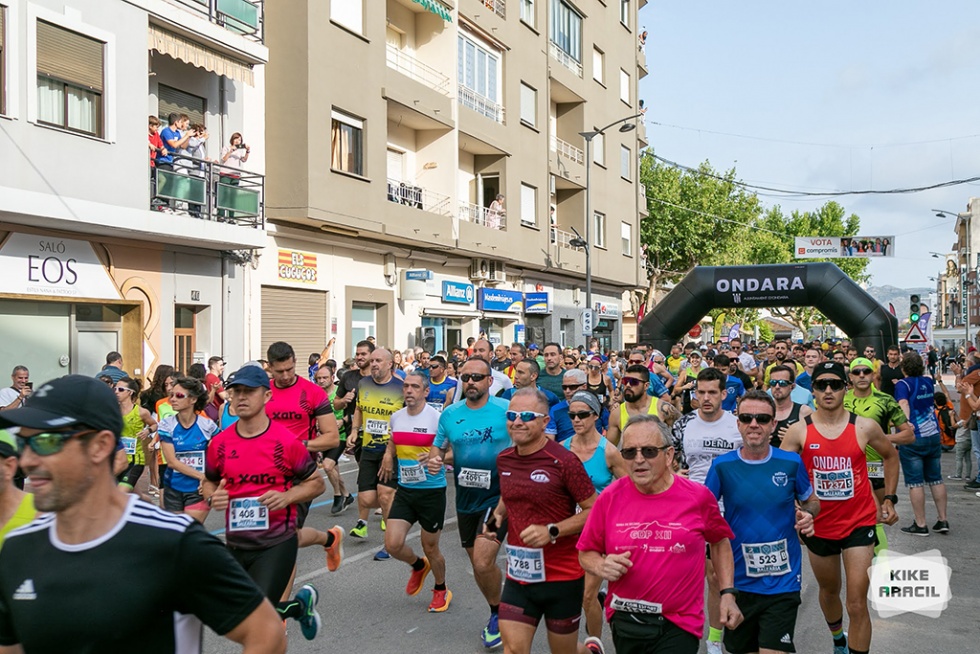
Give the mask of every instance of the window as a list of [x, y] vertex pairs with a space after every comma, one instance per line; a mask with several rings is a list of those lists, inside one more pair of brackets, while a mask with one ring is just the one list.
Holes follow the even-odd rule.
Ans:
[[564, 52], [570, 56], [577, 62], [581, 63], [582, 18], [572, 7], [563, 0], [552, 0], [552, 6], [551, 41]]
[[593, 139], [592, 143], [593, 153], [593, 162], [604, 167], [605, 166], [604, 149], [604, 134], [597, 134]]
[[534, 0], [520, 0], [520, 20], [532, 27], [535, 27], [534, 4]]
[[630, 83], [630, 75], [626, 71], [621, 69], [620, 72], [620, 100], [628, 105], [631, 105]]
[[377, 336], [377, 306], [373, 304], [359, 303], [353, 302], [351, 310], [351, 356], [353, 356], [357, 343], [368, 338]]
[[101, 137], [103, 131], [104, 43], [40, 20], [37, 23], [37, 59], [38, 117], [39, 122]]
[[602, 248], [606, 247], [605, 233], [606, 229], [606, 218], [604, 214], [600, 212], [594, 212], [593, 229], [593, 244], [597, 247]]
[[536, 125], [536, 90], [522, 82], [520, 90], [520, 118], [523, 123], [533, 127]]
[[627, 180], [631, 180], [631, 149], [623, 145], [621, 148], [621, 177]]
[[521, 223], [525, 225], [536, 226], [536, 211], [537, 201], [536, 196], [537, 190], [535, 187], [522, 183], [521, 186]]
[[620, 20], [622, 24], [628, 28], [630, 25], [630, 0], [620, 0]]
[[593, 76], [594, 80], [604, 85], [604, 53], [599, 49], [594, 47], [593, 54]]
[[164, 124], [167, 124], [169, 113], [187, 114], [192, 124], [206, 124], [206, 103], [205, 99], [162, 84], [158, 85], [158, 116]]
[[632, 226], [628, 223], [622, 222], [621, 227], [622, 255], [631, 257], [633, 256], [632, 249]]
[[360, 175], [364, 175], [363, 138], [364, 121], [333, 109], [331, 128], [331, 169]]
[[330, 20], [345, 27], [358, 34], [363, 34], [363, 11], [362, 0], [331, 0], [330, 5]]
[[500, 68], [500, 57], [499, 53], [461, 34], [458, 38], [458, 53], [457, 76], [460, 87], [459, 102], [465, 106], [494, 120], [502, 123], [502, 113], [499, 106]]

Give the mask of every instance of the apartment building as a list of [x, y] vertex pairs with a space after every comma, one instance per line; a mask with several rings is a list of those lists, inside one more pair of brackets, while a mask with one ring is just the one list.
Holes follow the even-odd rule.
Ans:
[[[252, 313], [250, 253], [264, 245], [264, 68], [267, 61], [262, 0], [0, 0], [0, 235], [0, 370], [26, 364], [37, 382], [68, 373], [93, 374], [103, 366], [107, 351], [121, 351], [126, 371], [142, 376], [163, 362], [183, 369], [216, 353], [240, 362], [248, 353], [248, 317]], [[233, 132], [243, 133], [252, 155], [240, 170], [190, 158], [151, 170], [148, 141], [149, 116], [159, 116], [165, 126], [170, 113], [183, 113], [208, 129], [207, 158], [216, 159]]]
[[[584, 342], [581, 318], [585, 303], [586, 256], [572, 230], [590, 238], [593, 301], [600, 314], [594, 331], [605, 346], [621, 346], [622, 291], [638, 283], [638, 225], [644, 208], [637, 179], [638, 151], [647, 144], [637, 100], [637, 82], [647, 71], [637, 36], [637, 0], [299, 0], [266, 6], [266, 33], [271, 55], [267, 87], [268, 245], [259, 261], [262, 330], [256, 349], [284, 337], [305, 353], [319, 350], [326, 339], [337, 337], [339, 358], [351, 352], [357, 341], [369, 335], [398, 349], [421, 344], [429, 350], [446, 349], [482, 332], [497, 342], [554, 340], [572, 345]], [[580, 133], [612, 125], [591, 141], [591, 221], [586, 232], [586, 143]]]

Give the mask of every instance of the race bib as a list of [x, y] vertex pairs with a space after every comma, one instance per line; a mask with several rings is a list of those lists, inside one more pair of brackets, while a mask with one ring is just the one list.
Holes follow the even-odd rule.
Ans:
[[662, 614], [662, 604], [635, 599], [622, 598], [613, 594], [610, 600], [610, 608], [616, 611], [621, 611], [629, 613], [658, 614]]
[[399, 470], [399, 481], [404, 484], [415, 484], [425, 482], [427, 477], [425, 470], [421, 464], [412, 464], [414, 465], [401, 466]]
[[133, 437], [121, 437], [120, 440], [126, 454], [130, 456], [134, 455], [136, 450], [136, 445], [137, 439]]
[[867, 474], [869, 478], [884, 479], [883, 461], [867, 461]]
[[183, 464], [191, 468], [197, 472], [203, 473], [205, 469], [205, 452], [200, 450], [196, 451], [178, 452], [176, 459]]
[[752, 544], [742, 543], [742, 551], [747, 577], [779, 576], [790, 572], [791, 568], [788, 555], [786, 539], [772, 542]]
[[427, 403], [428, 405], [437, 411], [442, 412], [444, 406], [442, 403], [428, 402]]
[[254, 531], [267, 530], [269, 526], [269, 513], [267, 508], [259, 502], [258, 498], [238, 498], [230, 500], [228, 511], [228, 531]]
[[544, 557], [542, 548], [531, 548], [506, 545], [506, 549], [508, 565], [507, 576], [517, 581], [528, 583], [539, 583], [545, 581]]
[[381, 436], [388, 434], [389, 428], [389, 424], [387, 420], [372, 419], [368, 419], [365, 426], [365, 431], [370, 434]]
[[459, 470], [458, 477], [458, 484], [463, 487], [470, 488], [489, 489], [491, 485], [491, 471], [487, 470], [467, 468], [464, 467]]
[[852, 468], [848, 468], [841, 470], [813, 470], [814, 486], [815, 495], [822, 501], [838, 501], [851, 499], [854, 495], [854, 477]]

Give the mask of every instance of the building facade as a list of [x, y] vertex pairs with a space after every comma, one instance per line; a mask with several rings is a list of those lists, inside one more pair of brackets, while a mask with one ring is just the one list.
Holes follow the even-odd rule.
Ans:
[[[0, 370], [26, 364], [37, 381], [71, 373], [95, 374], [110, 350], [123, 353], [125, 370], [143, 377], [163, 362], [182, 369], [217, 353], [239, 362], [248, 354], [248, 319], [252, 312], [250, 252], [264, 245], [264, 68], [267, 61], [261, 0], [0, 0], [0, 223], [0, 346]], [[200, 159], [177, 160], [172, 169], [150, 167], [148, 117], [160, 117], [165, 126], [170, 113], [186, 114], [210, 134], [199, 154], [213, 160], [234, 131], [245, 135], [253, 153], [241, 171]]]
[[[483, 333], [496, 342], [555, 340], [572, 346], [584, 342], [582, 312], [586, 307], [586, 257], [574, 231], [590, 241], [596, 335], [605, 347], [621, 347], [622, 292], [637, 285], [639, 274], [638, 224], [645, 204], [638, 181], [638, 151], [647, 144], [637, 94], [637, 82], [647, 71], [637, 34], [638, 2], [627, 0], [329, 0], [307, 0], [266, 6], [265, 32], [271, 56], [267, 78], [268, 240], [258, 266], [257, 294], [262, 298], [261, 328], [250, 344], [257, 353], [279, 338], [290, 341], [304, 357], [335, 336], [338, 358], [349, 355], [357, 341], [369, 334], [397, 349], [420, 345], [433, 350], [446, 349]], [[580, 133], [611, 126], [591, 141], [591, 167], [586, 166], [586, 143]], [[585, 221], [588, 194], [593, 214]]]

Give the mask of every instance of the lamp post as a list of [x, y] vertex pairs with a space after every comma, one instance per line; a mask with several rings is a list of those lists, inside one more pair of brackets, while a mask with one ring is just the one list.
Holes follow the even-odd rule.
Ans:
[[[586, 200], [585, 237], [583, 238], [574, 230], [578, 238], [568, 241], [571, 246], [584, 248], [586, 256], [586, 300], [587, 308], [591, 313], [593, 309], [592, 300], [592, 275], [590, 254], [591, 250], [591, 227], [593, 218], [591, 204], [591, 167], [592, 163], [591, 152], [591, 143], [595, 136], [604, 134], [606, 130], [622, 123], [618, 132], [625, 133], [635, 129], [636, 124], [626, 122], [642, 116], [644, 112], [640, 112], [633, 115], [619, 119], [599, 129], [578, 133], [585, 141], [586, 147], [585, 151], [586, 165]], [[588, 335], [590, 339], [594, 330], [594, 319], [593, 328]]]
[[942, 218], [952, 216], [963, 220], [964, 232], [965, 264], [963, 271], [960, 274], [961, 301], [966, 313], [964, 321], [965, 335], [965, 350], [968, 350], [971, 344], [970, 331], [970, 316], [969, 287], [967, 278], [970, 268], [971, 254], [970, 250], [971, 232], [970, 233], [972, 213], [960, 213], [933, 209], [936, 216]]

